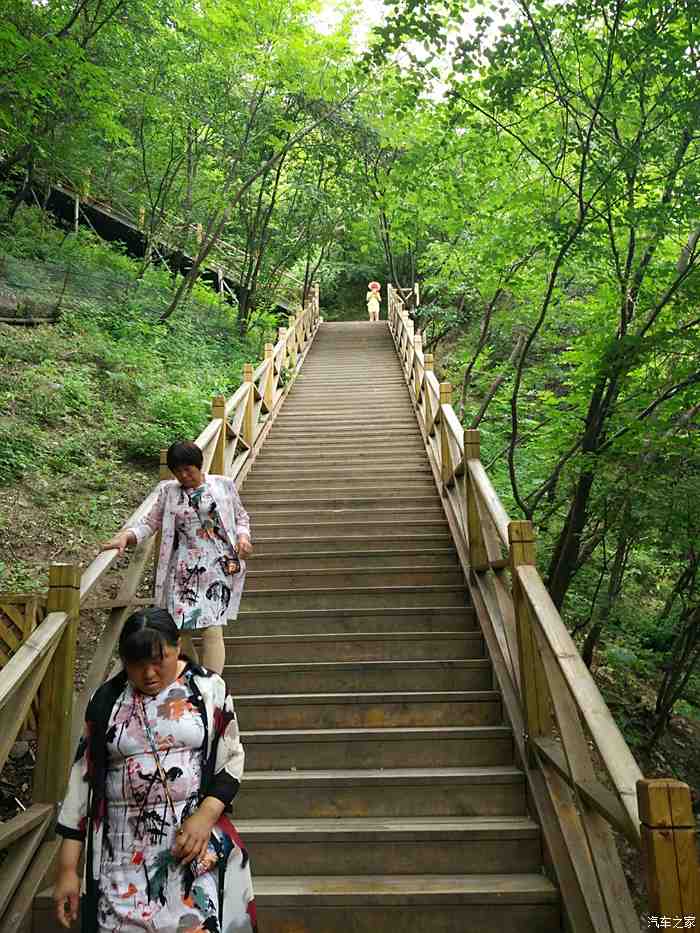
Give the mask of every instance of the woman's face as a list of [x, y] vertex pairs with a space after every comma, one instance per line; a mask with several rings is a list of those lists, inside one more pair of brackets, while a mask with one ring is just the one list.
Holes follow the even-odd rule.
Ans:
[[192, 465], [184, 465], [175, 468], [172, 472], [180, 484], [187, 489], [195, 489], [202, 485], [204, 481], [204, 474], [200, 468]]
[[157, 656], [139, 661], [125, 662], [124, 666], [130, 683], [143, 694], [154, 696], [174, 682], [177, 678], [178, 672], [178, 659], [180, 651], [180, 641], [174, 646], [162, 643], [162, 657]]

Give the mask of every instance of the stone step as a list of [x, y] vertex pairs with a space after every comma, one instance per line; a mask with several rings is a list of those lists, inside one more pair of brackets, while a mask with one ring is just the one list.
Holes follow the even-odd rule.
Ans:
[[286, 571], [278, 569], [260, 570], [249, 568], [246, 578], [246, 594], [279, 589], [286, 590], [315, 588], [324, 589], [331, 587], [337, 588], [352, 587], [388, 587], [410, 585], [451, 585], [458, 586], [464, 584], [464, 575], [460, 565], [442, 566], [419, 568], [415, 566], [381, 567], [352, 567], [324, 569], [320, 568], [290, 570]]
[[313, 663], [267, 663], [248, 665], [228, 665], [224, 670], [224, 676], [232, 694], [237, 697], [259, 693], [267, 694], [300, 692], [309, 693], [353, 692], [358, 693], [386, 691], [391, 692], [411, 690], [423, 691], [488, 690], [492, 688], [492, 676], [490, 660], [480, 658], [467, 660], [413, 661], [319, 662]]
[[497, 725], [502, 722], [501, 698], [497, 691], [401, 692], [397, 693], [265, 694], [237, 696], [236, 707], [240, 727], [245, 730], [284, 729], [340, 729], [376, 727], [391, 728], [414, 726]]
[[329, 661], [428, 660], [466, 660], [484, 657], [484, 645], [481, 631], [465, 631], [379, 633], [333, 633], [298, 635], [225, 635], [226, 664], [277, 663]]
[[416, 549], [429, 549], [449, 547], [453, 544], [446, 525], [439, 532], [425, 533], [421, 529], [416, 533], [388, 532], [384, 535], [375, 533], [373, 537], [368, 539], [364, 534], [345, 534], [328, 536], [303, 537], [298, 534], [267, 537], [256, 528], [254, 536], [255, 557], [277, 555], [293, 556], [299, 554], [321, 553], [326, 554], [362, 550], [368, 554], [389, 550], [410, 552]]
[[429, 865], [432, 874], [492, 874], [538, 872], [542, 862], [539, 827], [527, 817], [442, 817], [424, 817], [404, 819], [380, 819], [354, 818], [291, 820], [256, 819], [239, 821], [236, 825], [253, 860], [256, 879], [268, 875], [287, 876], [300, 874], [319, 877], [339, 875], [403, 875], [420, 873]]
[[[293, 496], [286, 508], [279, 506], [250, 505], [246, 499], [245, 506], [249, 512], [254, 527], [260, 524], [282, 523], [287, 524], [314, 524], [350, 520], [355, 523], [373, 520], [406, 522], [439, 521], [444, 518], [444, 512], [437, 494], [432, 504], [413, 508], [408, 500], [398, 501], [394, 507], [383, 508], [370, 506], [351, 508], [313, 506], [294, 508], [295, 501]], [[260, 487], [255, 485], [255, 502], [259, 502]], [[278, 486], [274, 491], [274, 495], [278, 495]], [[309, 502], [312, 500], [303, 499], [299, 502]]]
[[297, 636], [302, 634], [355, 633], [365, 632], [382, 633], [462, 631], [476, 631], [477, 625], [474, 610], [470, 607], [410, 607], [401, 609], [349, 608], [345, 609], [246, 611], [244, 603], [237, 620], [229, 625], [226, 631], [231, 635], [278, 635]]
[[506, 725], [488, 726], [422, 727], [307, 730], [271, 730], [242, 732], [242, 739], [246, 753], [246, 767], [248, 771], [341, 769], [452, 768], [500, 766], [513, 765], [513, 742], [511, 728]]
[[521, 770], [511, 766], [454, 768], [413, 768], [361, 770], [247, 771], [244, 780], [244, 789], [235, 800], [234, 819], [258, 818], [263, 813], [267, 819], [320, 817], [324, 818], [353, 817], [486, 816], [522, 816], [526, 814], [525, 782]]
[[248, 559], [248, 571], [249, 575], [255, 570], [276, 571], [326, 569], [342, 569], [357, 570], [363, 568], [383, 568], [396, 567], [422, 569], [430, 567], [459, 567], [456, 549], [447, 547], [443, 548], [402, 550], [392, 549], [370, 551], [350, 550], [333, 553], [315, 552], [303, 552], [287, 555], [258, 553], [257, 544], [254, 555]]
[[255, 885], [259, 929], [268, 933], [393, 933], [403, 930], [413, 933], [464, 933], [468, 931], [496, 931], [500, 933], [558, 933], [562, 929], [558, 891], [541, 873], [511, 875], [445, 875], [315, 876], [262, 876]]
[[[448, 528], [447, 521], [422, 521], [418, 526], [415, 521], [403, 522], [399, 519], [394, 520], [319, 522], [313, 524], [305, 525], [300, 529], [298, 523], [274, 522], [275, 523], [257, 522], [254, 531], [254, 540], [261, 538], [290, 538], [293, 534], [300, 543], [315, 538], [336, 538], [342, 543], [346, 543], [350, 535], [364, 535], [368, 538], [388, 538], [393, 540], [395, 535], [405, 534], [412, 529], [418, 529], [425, 535], [444, 534]], [[411, 539], [417, 541], [417, 535]]]

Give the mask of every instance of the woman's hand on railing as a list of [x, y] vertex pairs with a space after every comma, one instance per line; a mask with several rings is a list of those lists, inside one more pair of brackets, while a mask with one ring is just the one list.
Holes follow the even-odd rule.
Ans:
[[136, 537], [132, 531], [127, 530], [120, 532], [108, 541], [101, 545], [100, 551], [112, 550], [117, 549], [121, 558], [128, 545], [136, 543]]

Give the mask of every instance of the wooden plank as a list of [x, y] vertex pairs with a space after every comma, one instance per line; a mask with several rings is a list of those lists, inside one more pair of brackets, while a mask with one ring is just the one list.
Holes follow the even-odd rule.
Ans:
[[4, 931], [9, 929], [5, 921], [6, 912], [11, 900], [21, 881], [27, 872], [32, 861], [40, 846], [50, 822], [49, 817], [40, 824], [9, 849], [0, 874], [0, 928]]
[[25, 642], [0, 672], [0, 711], [4, 708], [20, 688], [24, 680], [28, 678], [38, 661], [48, 654], [52, 654], [68, 622], [68, 618], [65, 612], [52, 612]]
[[582, 715], [600, 754], [613, 786], [629, 816], [631, 825], [639, 827], [636, 784], [643, 776], [633, 756], [561, 619], [536, 569], [532, 566], [517, 567], [517, 575], [549, 646], [558, 663], [569, 691]]
[[[630, 825], [628, 814], [617, 797], [598, 780], [591, 781], [575, 781], [578, 792], [587, 805], [603, 816], [618, 832], [622, 833], [635, 848], [639, 846], [639, 834], [636, 829]], [[568, 766], [561, 745], [553, 738], [544, 737], [535, 740], [539, 757], [544, 759], [571, 787], [574, 782], [568, 770]]]
[[493, 587], [497, 603], [501, 616], [503, 628], [509, 655], [512, 661], [512, 670], [515, 686], [518, 691], [521, 689], [519, 659], [517, 643], [517, 630], [513, 600], [511, 591], [507, 583], [505, 568], [494, 567], [493, 580]]
[[211, 420], [195, 440], [196, 445], [204, 452], [215, 442], [219, 435], [221, 426], [221, 416], [218, 416]]
[[[584, 930], [590, 933], [602, 933], [609, 930], [605, 909], [597, 890], [596, 879], [585, 842], [583, 829], [572, 791], [555, 771], [541, 761], [540, 770], [552, 809], [549, 825], [543, 820], [542, 828], [546, 838], [555, 838], [555, 846], [552, 850], [553, 863], [558, 876], [570, 926], [574, 930]], [[555, 822], [558, 834], [554, 832], [550, 822]]]
[[42, 843], [22, 879], [3, 917], [3, 924], [7, 930], [19, 930], [31, 912], [35, 898], [44, 885], [57, 857], [61, 842], [59, 838]]
[[[638, 921], [611, 830], [605, 818], [596, 810], [592, 810], [579, 792], [579, 784], [595, 785], [596, 778], [586, 738], [575, 702], [568, 692], [563, 676], [535, 617], [533, 624], [533, 630], [546, 676], [570, 779], [569, 783], [575, 795], [581, 822], [597, 882], [597, 889], [605, 909], [607, 925], [603, 925], [603, 918], [597, 919], [597, 929], [608, 930], [613, 933], [637, 933]], [[586, 891], [588, 897], [594, 898], [593, 889]]]
[[25, 621], [24, 616], [24, 606], [16, 607], [8, 603], [6, 604], [0, 604], [0, 608], [7, 616], [20, 632], [24, 632], [24, 625]]
[[27, 676], [12, 696], [12, 717], [6, 715], [6, 723], [4, 728], [0, 733], [0, 769], [4, 766], [19, 732], [36, 698], [44, 677], [53, 657], [53, 653], [47, 653], [36, 662]]
[[9, 650], [10, 653], [14, 653], [21, 645], [21, 639], [0, 617], [0, 637]]
[[0, 824], [0, 851], [5, 850], [34, 829], [34, 828], [52, 818], [55, 809], [49, 804], [34, 804], [27, 809], [6, 822]]
[[480, 460], [468, 460], [467, 467], [473, 478], [480, 497], [493, 521], [500, 539], [505, 546], [509, 546], [508, 533], [508, 527], [510, 519], [497, 494]]
[[226, 401], [226, 414], [230, 419], [231, 412], [244, 403], [248, 396], [249, 388], [247, 383], [243, 382], [232, 396]]

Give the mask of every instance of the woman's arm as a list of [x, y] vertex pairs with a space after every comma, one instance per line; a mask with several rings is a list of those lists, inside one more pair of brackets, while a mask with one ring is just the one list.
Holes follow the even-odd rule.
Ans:
[[145, 516], [132, 527], [123, 530], [102, 545], [101, 550], [118, 549], [120, 557], [129, 545], [139, 544], [161, 529], [168, 485], [166, 481], [159, 484], [157, 496], [155, 501]]
[[89, 789], [87, 770], [87, 755], [88, 729], [86, 725], [77, 750], [70, 774], [66, 795], [61, 807], [56, 828], [57, 834], [63, 837], [58, 859], [58, 869], [54, 891], [54, 900], [57, 919], [62, 926], [69, 928], [77, 917], [80, 888], [80, 880], [78, 868], [86, 831]]
[[238, 551], [241, 557], [246, 558], [252, 553], [253, 549], [251, 541], [250, 518], [244, 507], [234, 481], [230, 482], [230, 494], [233, 506]]
[[[231, 803], [238, 791], [243, 772], [245, 756], [231, 697], [226, 695], [223, 705], [215, 704], [214, 721], [214, 742], [216, 749], [215, 773], [208, 786], [204, 788], [205, 796], [197, 809], [183, 824], [177, 838], [174, 854], [183, 861], [191, 861], [197, 858], [203, 858], [206, 852], [211, 832], [215, 824]], [[225, 692], [223, 681], [219, 681], [219, 704]]]
[[68, 928], [77, 920], [80, 894], [80, 880], [78, 868], [83, 846], [82, 842], [69, 838], [64, 838], [59, 851], [58, 864], [53, 896], [57, 920], [63, 927]]

